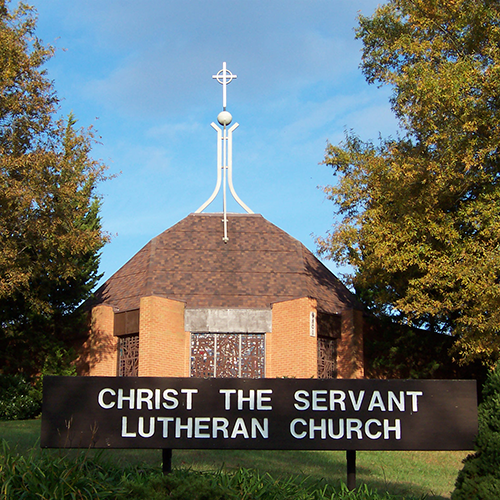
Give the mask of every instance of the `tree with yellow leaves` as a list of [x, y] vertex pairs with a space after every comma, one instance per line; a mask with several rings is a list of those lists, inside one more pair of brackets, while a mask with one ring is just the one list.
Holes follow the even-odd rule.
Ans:
[[498, 358], [500, 345], [500, 5], [497, 0], [392, 0], [378, 8], [371, 17], [360, 16], [356, 36], [363, 41], [362, 69], [369, 83], [392, 86], [392, 108], [400, 124], [400, 135], [395, 138], [381, 139], [378, 143], [364, 142], [353, 133], [347, 133], [344, 142], [337, 146], [328, 145], [324, 162], [333, 168], [337, 178], [336, 183], [325, 188], [327, 195], [338, 207], [338, 222], [326, 237], [319, 239], [320, 252], [353, 268], [351, 283], [373, 312], [390, 316], [400, 322], [457, 336], [455, 355], [464, 361], [479, 359], [489, 362]]
[[5, 1], [0, 0], [0, 374], [12, 372], [37, 373], [65, 352], [68, 340], [77, 333], [82, 317], [75, 313], [77, 306], [88, 297], [98, 278], [99, 252], [106, 240], [99, 219], [99, 200], [95, 191], [98, 182], [103, 179], [104, 166], [91, 158], [92, 131], [76, 131], [73, 116], [65, 121], [57, 118], [58, 98], [42, 67], [53, 54], [53, 49], [42, 45], [35, 35], [36, 16], [32, 8], [22, 4], [11, 12]]

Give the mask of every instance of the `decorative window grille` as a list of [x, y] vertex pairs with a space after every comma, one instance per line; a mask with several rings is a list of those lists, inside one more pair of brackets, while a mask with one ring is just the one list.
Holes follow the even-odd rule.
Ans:
[[265, 334], [200, 333], [192, 333], [191, 338], [191, 377], [208, 378], [212, 377], [223, 378], [263, 378], [265, 374]]
[[337, 365], [336, 361], [337, 355], [337, 344], [336, 339], [318, 337], [318, 378], [323, 379], [337, 378]]
[[139, 356], [139, 335], [137, 334], [121, 336], [118, 339], [118, 375], [128, 377], [138, 376]]

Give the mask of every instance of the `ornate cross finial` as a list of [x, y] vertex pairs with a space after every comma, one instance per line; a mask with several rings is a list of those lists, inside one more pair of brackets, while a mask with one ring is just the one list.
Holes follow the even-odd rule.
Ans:
[[214, 123], [210, 123], [217, 133], [217, 181], [216, 186], [211, 196], [195, 213], [201, 213], [214, 200], [223, 184], [223, 212], [224, 234], [222, 239], [226, 244], [229, 240], [227, 230], [228, 221], [226, 207], [226, 181], [229, 186], [231, 193], [238, 204], [249, 214], [254, 214], [241, 200], [235, 192], [232, 181], [232, 132], [238, 127], [238, 123], [233, 124], [229, 129], [228, 127], [232, 121], [232, 115], [226, 109], [226, 90], [227, 84], [238, 77], [226, 69], [226, 62], [223, 62], [223, 69], [211, 77], [223, 85], [223, 109], [217, 117], [218, 123], [224, 127], [222, 129]]
[[217, 74], [212, 76], [212, 78], [217, 80], [221, 84], [223, 85], [223, 110], [226, 111], [227, 84], [229, 84], [232, 80], [237, 78], [237, 75], [233, 75], [230, 71], [226, 69], [226, 62], [223, 62], [223, 69], [218, 72]]

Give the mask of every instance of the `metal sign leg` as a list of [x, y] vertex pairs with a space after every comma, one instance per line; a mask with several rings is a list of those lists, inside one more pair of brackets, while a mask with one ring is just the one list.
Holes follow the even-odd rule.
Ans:
[[172, 469], [172, 449], [168, 448], [166, 449], [162, 449], [162, 470], [163, 474], [166, 474], [171, 473]]
[[347, 468], [347, 487], [349, 491], [356, 489], [356, 450], [346, 450]]

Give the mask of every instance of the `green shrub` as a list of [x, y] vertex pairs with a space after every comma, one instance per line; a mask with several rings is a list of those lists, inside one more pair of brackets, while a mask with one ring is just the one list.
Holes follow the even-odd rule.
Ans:
[[43, 500], [54, 500], [79, 499], [83, 500], [104, 499], [115, 499], [124, 490], [120, 490], [118, 485], [122, 475], [112, 468], [106, 468], [97, 461], [89, 460], [83, 454], [76, 458], [71, 460], [65, 457], [55, 457], [48, 453], [38, 454], [34, 451], [26, 457], [12, 453], [4, 441], [2, 445], [2, 453], [0, 457], [0, 499], [5, 500]]
[[483, 389], [483, 400], [478, 409], [479, 427], [475, 447], [475, 453], [466, 457], [463, 468], [459, 473], [455, 484], [456, 488], [452, 495], [452, 500], [487, 500], [500, 499], [500, 362], [489, 375]]
[[234, 472], [219, 471], [211, 473], [186, 470], [177, 470], [165, 476], [158, 474], [148, 476], [138, 481], [136, 477], [130, 477], [126, 482], [127, 493], [122, 497], [131, 500], [163, 500], [167, 498], [179, 500], [326, 500], [390, 500], [395, 498], [388, 494], [380, 494], [363, 485], [354, 491], [349, 491], [345, 485], [335, 488], [325, 483], [295, 476], [277, 480], [267, 473], [262, 474], [254, 470], [240, 469]]
[[179, 500], [179, 499], [202, 500], [221, 500], [234, 498], [230, 490], [224, 488], [215, 482], [210, 478], [210, 474], [181, 470], [167, 475], [155, 474], [149, 474], [144, 477], [130, 477], [125, 481], [125, 485], [127, 492], [123, 497], [131, 500], [162, 500], [166, 498]]
[[354, 491], [348, 491], [346, 487], [335, 488], [325, 483], [297, 476], [277, 480], [269, 475], [246, 469], [229, 472], [222, 470], [213, 473], [179, 469], [165, 476], [155, 468], [131, 467], [122, 468], [106, 462], [100, 453], [92, 456], [87, 452], [83, 452], [75, 458], [60, 456], [46, 450], [33, 450], [25, 456], [13, 453], [4, 440], [0, 446], [0, 500], [7, 500], [144, 500], [162, 500], [166, 499], [187, 500], [368, 500], [390, 500], [395, 498], [388, 494], [380, 494], [363, 485]]
[[40, 415], [42, 403], [42, 394], [40, 389], [32, 385], [24, 379], [22, 375], [0, 375], [0, 420], [18, 420], [34, 418]]

